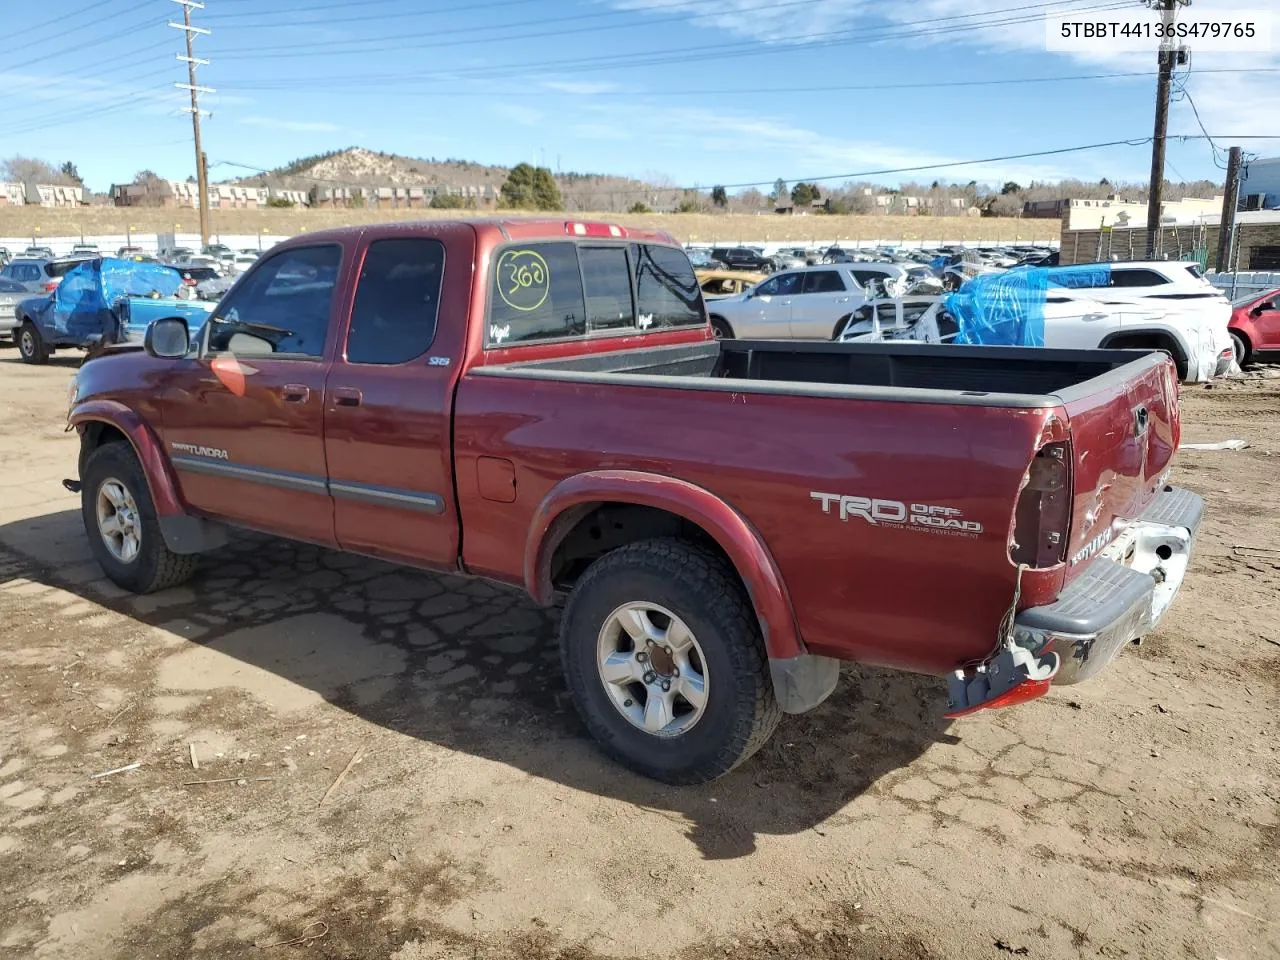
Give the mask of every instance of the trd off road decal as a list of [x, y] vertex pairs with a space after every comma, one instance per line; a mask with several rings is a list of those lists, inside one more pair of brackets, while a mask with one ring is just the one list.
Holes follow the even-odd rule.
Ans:
[[962, 511], [953, 507], [935, 504], [905, 503], [900, 501], [817, 492], [810, 492], [810, 497], [820, 503], [823, 514], [838, 515], [840, 520], [846, 522], [853, 518], [878, 527], [898, 528], [956, 536], [976, 537], [984, 531], [980, 522], [965, 519]]
[[229, 460], [229, 453], [224, 449], [179, 442], [170, 442], [171, 449], [176, 453], [211, 459]]

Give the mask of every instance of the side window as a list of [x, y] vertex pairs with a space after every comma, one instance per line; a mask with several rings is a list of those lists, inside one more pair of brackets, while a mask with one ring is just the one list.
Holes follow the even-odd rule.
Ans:
[[340, 245], [289, 248], [268, 258], [228, 297], [221, 303], [209, 323], [208, 351], [213, 353], [264, 354], [308, 358], [322, 357], [329, 324], [332, 300], [342, 253]]
[[586, 332], [586, 309], [576, 246], [570, 241], [512, 244], [495, 253], [490, 300], [490, 314], [486, 340], [489, 347], [582, 335]]
[[855, 270], [850, 272], [858, 284], [864, 287], [871, 283], [877, 282], [883, 279], [885, 275], [881, 272], [869, 270]]
[[635, 313], [632, 302], [631, 275], [626, 249], [622, 247], [580, 247], [578, 251], [585, 291], [588, 330], [593, 331], [635, 327]]
[[1111, 274], [1111, 287], [1144, 287], [1168, 284], [1168, 279], [1154, 271], [1141, 269], [1122, 270], [1112, 269]]
[[790, 295], [798, 292], [801, 285], [802, 273], [783, 273], [775, 276], [759, 285], [756, 289], [757, 295], [772, 296]]
[[818, 293], [841, 292], [845, 290], [845, 285], [837, 271], [831, 270], [812, 271], [804, 275], [803, 293]]
[[424, 354], [434, 339], [444, 263], [444, 245], [436, 239], [375, 240], [368, 249], [358, 282], [347, 341], [346, 359], [351, 363], [376, 364], [396, 364], [408, 362]]
[[681, 250], [657, 245], [646, 245], [634, 248], [637, 254], [636, 312], [639, 326], [644, 329], [705, 324], [701, 303], [698, 282], [687, 257]]

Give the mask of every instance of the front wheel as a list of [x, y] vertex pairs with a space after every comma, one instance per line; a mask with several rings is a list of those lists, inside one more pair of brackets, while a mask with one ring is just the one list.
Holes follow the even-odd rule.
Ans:
[[81, 479], [82, 518], [91, 549], [107, 577], [122, 588], [137, 594], [146, 594], [177, 585], [189, 579], [196, 569], [197, 556], [173, 554], [165, 544], [143, 470], [132, 449], [125, 443], [110, 443], [96, 449], [86, 461]]
[[645, 776], [670, 784], [700, 784], [725, 774], [754, 754], [771, 736], [780, 719], [758, 622], [739, 579], [722, 558], [690, 542], [655, 538], [618, 548], [595, 562], [578, 581], [563, 614], [560, 641], [565, 674], [575, 705], [587, 728], [610, 756]]
[[38, 330], [30, 321], [25, 321], [19, 331], [17, 339], [20, 355], [24, 362], [35, 364], [42, 364], [48, 362], [49, 352]]

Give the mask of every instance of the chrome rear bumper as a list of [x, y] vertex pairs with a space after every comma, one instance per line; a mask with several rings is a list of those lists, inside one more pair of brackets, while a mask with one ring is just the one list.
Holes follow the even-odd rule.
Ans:
[[1053, 684], [1069, 684], [1086, 680], [1104, 668], [1124, 646], [1152, 630], [1167, 610], [1184, 579], [1205, 505], [1201, 497], [1189, 491], [1167, 485], [1139, 520], [1117, 520], [1112, 541], [1063, 592], [1054, 604], [1022, 610], [1015, 619], [1015, 643], [1037, 654], [1050, 649], [1059, 655], [1061, 665]]

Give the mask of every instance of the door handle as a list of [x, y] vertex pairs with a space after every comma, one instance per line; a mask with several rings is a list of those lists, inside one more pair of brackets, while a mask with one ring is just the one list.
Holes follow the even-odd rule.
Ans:
[[333, 394], [336, 406], [355, 407], [360, 406], [362, 399], [362, 395], [359, 389], [348, 387], [339, 387], [334, 389]]
[[310, 396], [310, 388], [302, 384], [285, 384], [281, 389], [282, 397], [285, 402], [296, 403], [302, 403], [307, 401]]

